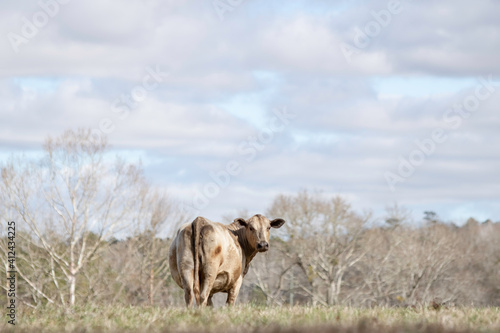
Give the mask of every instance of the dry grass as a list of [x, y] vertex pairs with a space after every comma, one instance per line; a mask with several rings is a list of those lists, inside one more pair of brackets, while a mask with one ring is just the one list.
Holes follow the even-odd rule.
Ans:
[[[448, 332], [500, 332], [500, 308], [444, 308], [437, 310], [430, 308], [413, 309], [409, 308], [377, 308], [367, 309], [344, 307], [272, 307], [238, 306], [231, 308], [188, 310], [180, 308], [105, 306], [77, 307], [70, 311], [55, 307], [33, 308], [19, 308], [15, 332], [67, 331], [89, 332], [94, 331], [193, 332], [311, 332], [427, 332], [431, 333]], [[11, 327], [5, 318], [0, 325], [0, 331], [10, 331]]]

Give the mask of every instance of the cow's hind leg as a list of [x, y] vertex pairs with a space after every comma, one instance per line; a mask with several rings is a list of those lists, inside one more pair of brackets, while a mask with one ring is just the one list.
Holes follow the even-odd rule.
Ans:
[[181, 232], [179, 245], [180, 249], [177, 249], [177, 266], [182, 284], [182, 288], [184, 289], [186, 306], [193, 307], [196, 299], [194, 289], [194, 265], [193, 254], [191, 250], [192, 246], [191, 234], [192, 236], [191, 228], [187, 228], [182, 231]]
[[234, 305], [234, 304], [239, 293], [240, 288], [242, 284], [242, 277], [240, 276], [233, 287], [228, 291], [227, 304], [230, 305]]
[[217, 276], [217, 266], [213, 264], [204, 264], [202, 270], [203, 270], [200, 289], [201, 289], [200, 294], [200, 305], [203, 306], [210, 305], [212, 296], [211, 293], [213, 285]]
[[217, 245], [214, 228], [210, 225], [205, 225], [201, 230], [201, 234], [203, 238], [201, 256], [202, 254], [200, 269], [200, 306], [206, 306], [210, 301], [211, 303], [212, 290], [214, 283], [217, 277], [218, 269], [220, 265], [220, 255], [221, 249], [220, 245]]
[[193, 307], [194, 305], [195, 297], [193, 287], [193, 281], [192, 274], [190, 274], [191, 278], [183, 276], [183, 287], [185, 294], [185, 301], [187, 306], [189, 307]]
[[215, 280], [217, 277], [217, 270], [219, 266], [219, 262], [216, 260], [211, 262], [204, 262], [201, 268], [200, 285], [200, 305], [202, 306], [211, 305], [212, 301], [212, 289], [214, 285]]

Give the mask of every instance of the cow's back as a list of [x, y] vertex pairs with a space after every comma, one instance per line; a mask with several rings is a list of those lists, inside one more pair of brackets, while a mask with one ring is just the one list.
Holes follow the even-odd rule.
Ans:
[[200, 243], [200, 268], [202, 271], [202, 278], [206, 278], [209, 276], [203, 276], [203, 273], [212, 274], [216, 271], [216, 276], [211, 293], [224, 292], [231, 288], [241, 276], [242, 266], [242, 251], [237, 239], [228, 229], [225, 225], [213, 222], [204, 225], [200, 231], [201, 240]]
[[[242, 279], [242, 262], [244, 261], [241, 247], [238, 242], [237, 237], [223, 224], [212, 222], [204, 218], [198, 218], [191, 223], [184, 224], [179, 230], [171, 245], [169, 252], [169, 262], [172, 276], [178, 285], [185, 290], [185, 295], [192, 295], [198, 300], [200, 290], [196, 284], [195, 274], [195, 252], [198, 252], [198, 256], [199, 284], [204, 285], [207, 280], [213, 281], [209, 292], [210, 296], [218, 292], [226, 292]], [[194, 239], [193, 234], [198, 227], [198, 244], [193, 243]], [[191, 296], [186, 296], [186, 303], [190, 305], [193, 301]]]

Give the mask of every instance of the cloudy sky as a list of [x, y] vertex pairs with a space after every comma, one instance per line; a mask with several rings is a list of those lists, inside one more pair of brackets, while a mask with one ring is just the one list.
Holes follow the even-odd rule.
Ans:
[[247, 208], [252, 213], [265, 212], [275, 195], [307, 189], [345, 196], [357, 210], [372, 209], [380, 218], [386, 206], [396, 202], [410, 209], [417, 221], [425, 210], [435, 210], [443, 220], [462, 223], [468, 218], [500, 220], [500, 1], [490, 0], [394, 1], [364, 0], [291, 0], [275, 1], [253, 0], [40, 0], [9, 1], [0, 2], [0, 159], [20, 151], [37, 154], [46, 135], [56, 136], [70, 128], [92, 128], [94, 135], [107, 135], [114, 151], [131, 160], [141, 159], [152, 184], [169, 189], [192, 213], [216, 220], [223, 215]]

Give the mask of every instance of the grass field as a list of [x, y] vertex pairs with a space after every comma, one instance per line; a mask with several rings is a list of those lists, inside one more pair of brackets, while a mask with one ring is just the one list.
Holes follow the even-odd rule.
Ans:
[[436, 310], [429, 308], [377, 308], [367, 309], [344, 307], [273, 307], [239, 306], [228, 308], [188, 310], [182, 308], [105, 306], [99, 307], [76, 307], [70, 311], [53, 307], [34, 309], [25, 307], [18, 309], [15, 331], [5, 318], [0, 325], [0, 331], [7, 332], [76, 331], [80, 332], [101, 331], [184, 332], [254, 332], [258, 331], [269, 332], [333, 332], [500, 332], [500, 308], [443, 308]]

